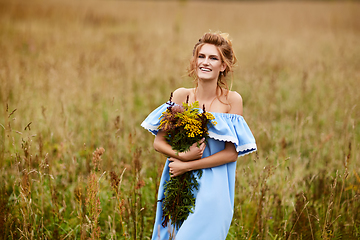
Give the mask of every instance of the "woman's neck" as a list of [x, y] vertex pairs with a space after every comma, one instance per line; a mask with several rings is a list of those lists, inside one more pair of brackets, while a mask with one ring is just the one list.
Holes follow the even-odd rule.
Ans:
[[204, 102], [213, 100], [217, 95], [217, 81], [204, 81], [198, 80], [198, 85], [195, 89], [195, 97], [197, 101], [204, 101]]

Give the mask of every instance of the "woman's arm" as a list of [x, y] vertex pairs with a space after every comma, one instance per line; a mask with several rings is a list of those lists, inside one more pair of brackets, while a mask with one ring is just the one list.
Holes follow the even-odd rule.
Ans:
[[[234, 162], [238, 159], [238, 154], [233, 143], [229, 142], [225, 142], [225, 149], [217, 153], [207, 157], [194, 161], [182, 162], [180, 158], [171, 156], [170, 160], [169, 169], [172, 177], [178, 176], [188, 171], [219, 166], [230, 162]], [[229, 94], [228, 99], [231, 106], [229, 113], [234, 114], [243, 115], [243, 106], [242, 99], [241, 95], [234, 91], [230, 91]]]
[[234, 162], [238, 159], [238, 154], [233, 143], [229, 142], [225, 142], [225, 149], [219, 152], [207, 157], [193, 161], [189, 161], [185, 162], [180, 160], [176, 157], [172, 157], [168, 160], [170, 161], [169, 168], [172, 177], [178, 176], [188, 171], [214, 167], [222, 165], [230, 162]]
[[[159, 131], [156, 136], [153, 145], [155, 150], [169, 157], [174, 157], [182, 161], [187, 161], [200, 159], [202, 157], [204, 150], [206, 146], [204, 142], [205, 138], [198, 143], [194, 143], [187, 152], [182, 152], [178, 153], [174, 150], [172, 148], [168, 143], [165, 138], [165, 132], [161, 131]], [[178, 88], [180, 89], [176, 89], [173, 93], [173, 97], [172, 101], [178, 104], [182, 104], [181, 103], [186, 101], [187, 96], [191, 95], [191, 90], [184, 88]]]
[[204, 150], [206, 146], [204, 142], [205, 139], [201, 140], [198, 145], [198, 143], [194, 143], [187, 152], [182, 152], [178, 153], [174, 150], [172, 148], [168, 143], [165, 138], [165, 132], [161, 131], [159, 131], [156, 136], [153, 145], [155, 150], [167, 156], [175, 158], [182, 161], [188, 161], [200, 159], [202, 157]]

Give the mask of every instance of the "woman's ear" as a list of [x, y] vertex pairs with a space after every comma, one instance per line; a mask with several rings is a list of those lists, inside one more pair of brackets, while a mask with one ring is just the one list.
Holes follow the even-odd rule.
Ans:
[[226, 68], [226, 64], [223, 62], [221, 66], [221, 72], [223, 72]]

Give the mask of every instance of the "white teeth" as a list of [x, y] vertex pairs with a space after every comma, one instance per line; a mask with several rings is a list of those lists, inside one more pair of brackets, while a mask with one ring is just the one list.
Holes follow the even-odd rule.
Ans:
[[211, 70], [212, 69], [204, 68], [199, 68], [203, 71], [205, 71], [210, 72]]

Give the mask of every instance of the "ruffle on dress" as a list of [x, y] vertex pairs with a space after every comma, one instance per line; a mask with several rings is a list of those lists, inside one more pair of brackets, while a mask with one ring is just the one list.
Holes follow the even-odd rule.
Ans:
[[[251, 131], [243, 117], [241, 115], [225, 113], [209, 112], [214, 115], [217, 124], [209, 128], [209, 137], [219, 141], [230, 142], [234, 143], [238, 156], [242, 156], [248, 154], [257, 150], [255, 139]], [[148, 115], [146, 119], [142, 122], [141, 126], [146, 129], [154, 135], [158, 134], [158, 127], [160, 124], [160, 120], [162, 113], [166, 110], [169, 105], [166, 103], [164, 103]]]

